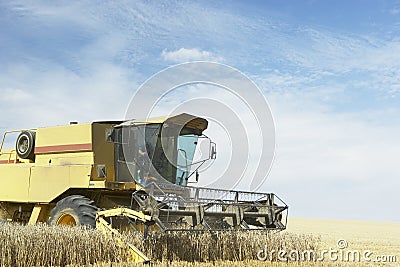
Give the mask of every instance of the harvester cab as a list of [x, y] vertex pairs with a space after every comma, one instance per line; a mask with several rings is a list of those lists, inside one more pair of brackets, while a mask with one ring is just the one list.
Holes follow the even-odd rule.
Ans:
[[[114, 150], [116, 171], [115, 177], [117, 182], [135, 182], [143, 186], [147, 186], [151, 183], [162, 184], [171, 184], [181, 186], [187, 186], [191, 177], [198, 179], [198, 170], [206, 161], [216, 158], [216, 144], [203, 134], [208, 124], [207, 120], [186, 114], [172, 117], [160, 122], [153, 120], [149, 123], [145, 123], [134, 121], [127, 121], [108, 130], [106, 139], [116, 145]], [[195, 159], [196, 148], [200, 143], [202, 147], [206, 147], [208, 151], [203, 151], [202, 157]]]

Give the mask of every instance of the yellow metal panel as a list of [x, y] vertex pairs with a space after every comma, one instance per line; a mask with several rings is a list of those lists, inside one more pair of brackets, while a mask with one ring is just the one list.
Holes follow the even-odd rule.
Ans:
[[46, 167], [33, 167], [32, 170], [30, 183], [29, 190], [29, 202], [49, 202], [64, 192], [69, 186], [69, 166], [58, 166], [56, 167], [50, 166]]
[[[92, 129], [94, 160], [95, 167], [92, 172], [92, 179], [97, 180], [102, 180], [106, 179], [108, 181], [115, 181], [114, 162], [114, 143], [106, 142], [106, 129], [113, 127], [113, 124], [106, 124], [92, 123]], [[99, 165], [105, 165], [106, 169], [106, 178], [98, 178], [97, 167]]]
[[74, 165], [79, 164], [86, 165], [84, 164], [90, 165], [94, 164], [94, 156], [93, 152], [76, 152], [74, 153], [62, 153], [44, 154], [36, 155], [36, 157], [35, 161], [36, 165], [48, 166], [65, 165]]
[[90, 178], [92, 167], [91, 165], [83, 165], [81, 166], [77, 165], [74, 165], [70, 166], [70, 187], [73, 188], [89, 188], [90, 182]]
[[97, 217], [96, 220], [96, 228], [101, 231], [105, 234], [109, 234], [113, 236], [121, 246], [126, 245], [128, 245], [129, 249], [127, 252], [130, 257], [131, 262], [136, 263], [149, 263], [150, 259], [145, 255], [136, 247], [132, 244], [123, 240], [121, 235], [116, 229], [112, 228], [111, 224], [101, 217]]
[[91, 123], [83, 123], [85, 124], [80, 124], [61, 126], [42, 128], [37, 129], [36, 134], [36, 147], [54, 146], [63, 145], [83, 144], [87, 144], [91, 143]]
[[38, 205], [34, 207], [32, 212], [28, 223], [29, 225], [33, 225], [37, 223], [40, 213], [42, 209], [42, 207]]
[[89, 186], [89, 188], [102, 188], [102, 189], [106, 188], [106, 181], [90, 181]]
[[90, 173], [91, 171], [91, 165], [73, 165], [69, 166], [51, 166], [33, 167], [30, 181], [29, 192], [29, 202], [41, 202], [46, 203], [50, 202], [70, 188], [89, 188]]
[[116, 209], [112, 209], [100, 211], [96, 214], [96, 218], [102, 217], [109, 218], [107, 217], [123, 216], [128, 217], [135, 220], [139, 220], [143, 222], [150, 222], [153, 218], [149, 215], [147, 215], [140, 211], [136, 211], [128, 208], [114, 208]]
[[28, 223], [28, 225], [33, 225], [39, 222], [47, 222], [50, 216], [50, 212], [51, 210], [54, 206], [50, 204], [36, 204], [33, 209], [30, 217]]
[[30, 171], [30, 164], [0, 164], [0, 201], [21, 202], [28, 202], [28, 194]]

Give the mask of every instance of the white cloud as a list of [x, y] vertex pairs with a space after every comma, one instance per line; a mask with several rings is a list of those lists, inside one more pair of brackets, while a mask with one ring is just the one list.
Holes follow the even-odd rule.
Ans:
[[282, 196], [291, 206], [293, 216], [313, 216], [318, 213], [321, 217], [341, 219], [363, 219], [369, 210], [379, 210], [379, 216], [373, 220], [399, 220], [399, 216], [395, 216], [390, 212], [393, 208], [390, 204], [384, 205], [399, 198], [396, 188], [400, 185], [398, 178], [400, 174], [397, 155], [400, 150], [400, 144], [398, 138], [400, 131], [398, 115], [400, 112], [399, 108], [388, 108], [334, 112], [320, 100], [325, 95], [323, 91], [317, 92], [287, 92], [269, 92], [267, 97], [272, 107], [275, 117], [277, 133], [277, 144], [276, 159], [269, 178], [263, 190], [273, 191]]
[[180, 48], [180, 49], [173, 51], [169, 51], [166, 49], [163, 50], [161, 54], [162, 58], [167, 61], [170, 61], [179, 63], [191, 61], [214, 61], [219, 62], [223, 61], [223, 58], [215, 55], [212, 53], [208, 51], [202, 50], [200, 50], [196, 48], [188, 49], [184, 48]]
[[388, 13], [392, 15], [396, 15], [400, 13], [400, 1], [396, 0], [397, 1], [393, 1], [392, 6], [388, 8]]
[[111, 64], [94, 62], [96, 68], [94, 72], [90, 66], [87, 74], [76, 75], [73, 71], [54, 65], [48, 66], [45, 76], [40, 68], [43, 62], [35, 61], [32, 65], [26, 64], [22, 67], [18, 64], [12, 65], [4, 69], [0, 77], [0, 92], [4, 97], [0, 99], [0, 105], [5, 112], [0, 118], [0, 124], [4, 129], [25, 128], [66, 124], [70, 121], [86, 122], [96, 120], [123, 119], [129, 100], [137, 86], [134, 80], [134, 73], [130, 70]]
[[389, 13], [393, 15], [396, 15], [400, 13], [400, 8], [394, 8], [390, 10]]

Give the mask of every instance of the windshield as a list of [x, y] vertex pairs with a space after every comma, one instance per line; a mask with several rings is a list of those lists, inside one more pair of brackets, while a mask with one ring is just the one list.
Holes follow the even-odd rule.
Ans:
[[186, 186], [191, 173], [191, 169], [199, 136], [192, 133], [190, 129], [186, 128], [182, 129], [178, 137], [172, 126], [161, 134], [161, 124], [151, 124], [147, 125], [140, 125], [126, 126], [115, 129], [116, 133], [115, 148], [116, 171], [116, 180], [122, 182], [135, 181], [144, 185], [151, 181], [161, 183], [166, 180], [169, 182], [177, 185]]
[[115, 129], [114, 154], [116, 164], [115, 171], [116, 181], [123, 182], [130, 182], [135, 181], [141, 183], [142, 179], [147, 176], [151, 168], [151, 161], [154, 157], [158, 136], [160, 128], [160, 124], [150, 124], [152, 125], [128, 126]]
[[185, 135], [180, 135], [178, 138], [178, 152], [177, 167], [176, 180], [176, 184], [186, 186], [189, 177], [192, 164], [197, 144], [198, 136], [193, 134], [187, 134]]

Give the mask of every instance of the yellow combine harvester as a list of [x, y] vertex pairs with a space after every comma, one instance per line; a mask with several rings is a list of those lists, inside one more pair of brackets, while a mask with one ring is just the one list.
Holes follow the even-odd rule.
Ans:
[[[208, 126], [207, 120], [187, 114], [160, 119], [151, 119], [143, 122], [135, 121], [98, 122], [24, 130], [5, 132], [0, 149], [0, 220], [33, 224], [40, 222], [47, 222], [51, 225], [87, 225], [119, 236], [117, 229], [131, 227], [146, 235], [150, 231], [210, 231], [239, 229], [250, 230], [286, 229], [286, 218], [282, 218], [287, 209], [287, 205], [272, 193], [254, 193], [187, 186], [191, 181], [196, 182], [198, 178], [198, 168], [208, 160], [214, 159], [216, 155], [216, 145], [202, 133]], [[209, 149], [207, 156], [194, 163], [194, 155], [199, 142], [205, 142]], [[19, 131], [15, 149], [4, 150], [3, 146], [7, 136]], [[130, 246], [134, 262], [149, 261], [147, 257], [132, 245]]]

